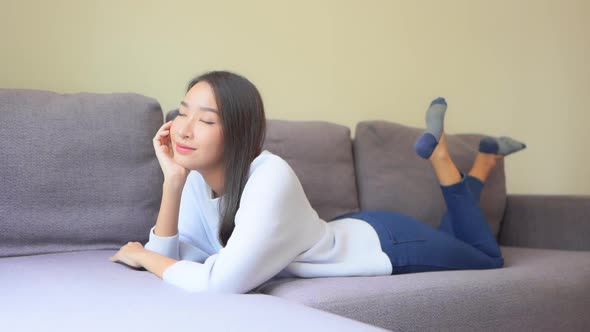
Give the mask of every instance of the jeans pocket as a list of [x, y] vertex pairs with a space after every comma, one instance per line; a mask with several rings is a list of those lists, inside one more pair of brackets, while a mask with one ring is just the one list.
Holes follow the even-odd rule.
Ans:
[[394, 239], [392, 240], [394, 244], [400, 244], [412, 242], [417, 242], [426, 241], [426, 239], [425, 239], [420, 238], [420, 239], [403, 240], [396, 240]]
[[393, 244], [400, 244], [404, 243], [413, 242], [426, 241], [426, 238], [422, 236], [417, 235], [403, 234], [393, 234], [390, 229], [386, 228], [389, 238]]

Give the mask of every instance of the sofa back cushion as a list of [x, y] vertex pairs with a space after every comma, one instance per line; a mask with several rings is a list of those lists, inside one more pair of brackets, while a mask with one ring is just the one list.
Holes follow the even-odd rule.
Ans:
[[344, 126], [332, 123], [319, 121], [303, 121], [267, 120], [267, 133], [264, 148], [286, 160], [297, 175], [310, 202], [321, 218], [327, 221], [336, 216], [351, 211], [358, 211], [359, 208], [352, 151], [352, 145], [349, 128]]
[[[440, 183], [429, 161], [421, 158], [414, 151], [414, 143], [425, 130], [385, 121], [365, 121], [357, 124], [354, 143], [355, 163], [357, 174], [360, 206], [362, 210], [373, 209], [382, 209], [396, 211], [413, 217], [437, 228], [441, 219], [447, 209], [440, 189]], [[487, 179], [481, 194], [480, 205], [495, 235], [497, 236], [506, 204], [506, 190], [503, 160], [500, 160]], [[447, 146], [454, 162], [459, 170], [467, 174], [472, 166], [478, 151], [478, 144], [482, 134], [446, 134]]]
[[159, 103], [154, 99], [131, 93], [100, 94], [88, 93], [62, 94], [45, 91], [14, 89], [0, 89], [0, 143], [2, 191], [0, 189], [0, 257], [91, 249], [117, 249], [128, 241], [146, 242], [150, 226], [155, 225], [161, 197], [163, 176], [153, 150], [152, 138], [163, 123], [163, 117]]

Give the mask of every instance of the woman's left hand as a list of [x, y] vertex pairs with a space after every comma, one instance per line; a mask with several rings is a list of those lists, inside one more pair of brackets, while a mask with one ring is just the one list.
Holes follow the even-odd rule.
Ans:
[[119, 261], [125, 263], [125, 264], [135, 268], [140, 268], [144, 266], [141, 262], [141, 256], [146, 250], [141, 243], [137, 242], [129, 242], [121, 248], [116, 254], [108, 259], [114, 262]]

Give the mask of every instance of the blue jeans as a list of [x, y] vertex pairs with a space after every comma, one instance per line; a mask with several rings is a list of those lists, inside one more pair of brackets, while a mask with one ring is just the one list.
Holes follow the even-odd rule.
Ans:
[[440, 185], [447, 208], [438, 228], [433, 227], [401, 213], [381, 210], [368, 210], [343, 214], [332, 219], [351, 218], [364, 220], [374, 227], [378, 235], [382, 249], [390, 258], [393, 268], [392, 274], [447, 270], [480, 269], [487, 269], [503, 267], [504, 262], [500, 249], [493, 233], [479, 205], [479, 201], [483, 183], [478, 179], [460, 172], [462, 178], [459, 182], [449, 185]]

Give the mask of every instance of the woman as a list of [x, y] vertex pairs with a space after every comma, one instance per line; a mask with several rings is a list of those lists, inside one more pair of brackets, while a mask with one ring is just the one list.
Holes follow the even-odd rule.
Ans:
[[266, 122], [262, 100], [255, 86], [245, 78], [231, 72], [213, 71], [192, 79], [181, 103], [178, 116], [160, 127], [153, 140], [157, 158], [164, 174], [163, 192], [160, 210], [155, 226], [151, 228], [145, 248], [138, 242], [128, 242], [109, 260], [148, 270], [169, 283], [190, 291], [236, 293], [246, 293], [275, 277], [374, 276], [437, 270], [498, 268], [503, 266], [503, 259], [497, 243], [478, 204], [480, 193], [486, 178], [498, 159], [524, 148], [524, 144], [506, 137], [486, 137], [480, 142], [479, 153], [468, 176], [457, 170], [448, 153], [443, 126], [446, 103], [442, 98], [435, 99], [426, 112], [426, 132], [416, 141], [415, 150], [421, 157], [430, 161], [438, 177], [448, 210], [437, 229], [400, 213], [389, 211], [366, 211], [347, 213], [327, 222], [319, 218], [307, 199], [299, 181], [292, 169], [282, 158], [262, 149]]

